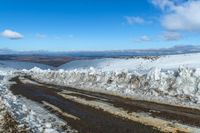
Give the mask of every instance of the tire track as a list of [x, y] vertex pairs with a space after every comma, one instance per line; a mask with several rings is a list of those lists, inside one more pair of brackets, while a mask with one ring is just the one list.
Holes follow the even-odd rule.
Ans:
[[[17, 83], [13, 85], [10, 88], [14, 95], [20, 95], [39, 103], [42, 104], [45, 102], [49, 104], [47, 104], [43, 105], [48, 109], [53, 113], [54, 113], [64, 120], [73, 128], [78, 130], [78, 132], [83, 133], [114, 133], [118, 132], [123, 133], [136, 133], [140, 132], [141, 133], [145, 132], [152, 133], [160, 133], [160, 131], [151, 126], [146, 125], [126, 119], [116, 116], [113, 115], [100, 109], [96, 109], [92, 107], [78, 103], [72, 100], [67, 99], [57, 94], [58, 90], [34, 84], [22, 83], [19, 79], [19, 77], [18, 77], [11, 79]], [[64, 112], [73, 116], [74, 116], [80, 119], [77, 119], [71, 118], [66, 116], [61, 112]], [[58, 109], [62, 111], [56, 111], [56, 110], [53, 106], [54, 106]], [[48, 106], [50, 105], [54, 105], [52, 106]]]

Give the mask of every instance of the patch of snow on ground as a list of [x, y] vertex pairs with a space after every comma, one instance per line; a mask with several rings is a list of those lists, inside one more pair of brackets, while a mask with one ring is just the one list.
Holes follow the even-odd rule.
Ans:
[[[2, 76], [1, 74], [2, 78], [0, 81], [0, 93], [1, 101], [6, 107], [9, 113], [13, 114], [12, 115], [16, 120], [19, 124], [19, 127], [26, 129], [31, 132], [50, 132], [55, 133], [60, 132], [64, 132], [62, 128], [62, 126], [67, 126], [67, 123], [66, 123], [50, 113], [45, 110], [37, 104], [36, 104], [33, 102], [26, 100], [28, 99], [23, 98], [13, 95], [9, 89], [9, 87], [12, 83], [9, 80], [11, 77], [18, 76], [13, 73], [16, 71], [12, 71], [8, 70], [6, 71], [4, 71], [4, 73], [0, 71], [3, 75]], [[68, 128], [69, 128], [68, 132], [74, 132], [74, 130], [71, 130], [69, 126]], [[49, 124], [50, 123], [53, 125], [49, 126]], [[46, 114], [41, 114], [44, 113]]]

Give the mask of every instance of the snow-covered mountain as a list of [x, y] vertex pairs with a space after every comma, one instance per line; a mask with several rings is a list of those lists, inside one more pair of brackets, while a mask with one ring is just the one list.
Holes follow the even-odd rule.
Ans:
[[176, 69], [181, 66], [192, 68], [200, 68], [200, 63], [199, 61], [200, 57], [200, 53], [197, 53], [193, 54], [185, 54], [173, 55], [169, 55], [157, 57], [148, 57], [144, 58], [140, 57], [136, 58], [121, 58], [123, 59], [111, 58], [98, 59], [90, 60], [78, 60], [67, 63], [59, 67], [59, 69], [63, 69], [67, 70], [74, 69], [80, 69], [80, 68], [84, 69], [88, 69], [91, 67], [95, 68], [96, 69], [100, 69], [106, 71], [119, 71], [123, 70], [130, 71], [147, 71], [153, 68], [160, 68], [164, 70], [175, 69]]

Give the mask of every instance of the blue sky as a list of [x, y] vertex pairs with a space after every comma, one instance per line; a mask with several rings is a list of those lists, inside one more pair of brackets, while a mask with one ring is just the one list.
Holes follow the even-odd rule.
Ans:
[[82, 50], [107, 50], [130, 49], [158, 48], [169, 47], [176, 45], [198, 45], [199, 41], [200, 19], [200, 13], [194, 12], [200, 10], [200, 2], [196, 0], [118, 0], [1, 0], [0, 3], [0, 48], [5, 48], [22, 51], [26, 50], [40, 50], [59, 51]]

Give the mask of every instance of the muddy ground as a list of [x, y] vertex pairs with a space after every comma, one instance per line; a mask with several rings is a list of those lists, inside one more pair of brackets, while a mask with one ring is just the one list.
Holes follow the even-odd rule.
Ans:
[[[44, 84], [40, 84], [22, 83], [18, 76], [11, 80], [17, 83], [11, 86], [11, 90], [13, 94], [22, 96], [43, 105], [47, 109], [52, 113], [56, 114], [57, 116], [66, 121], [73, 128], [77, 130], [81, 133], [117, 133], [115, 132], [124, 133], [155, 133], [164, 132], [155, 126], [145, 124], [138, 121], [133, 121], [107, 112], [100, 108], [98, 109], [88, 105], [80, 103], [65, 97], [74, 97], [78, 99], [84, 99], [89, 102], [94, 101], [107, 104], [117, 108], [125, 110], [129, 113], [133, 113], [132, 112], [140, 114], [141, 113], [146, 114], [154, 118], [158, 118], [164, 120], [170, 121], [195, 127], [200, 127], [200, 111], [196, 109], [174, 106], [145, 101], [135, 100], [120, 97], [101, 93], [93, 92], [66, 87]], [[176, 132], [181, 132], [181, 130], [174, 128]], [[35, 81], [29, 77], [23, 77], [33, 81]], [[168, 126], [173, 129], [173, 124]]]

